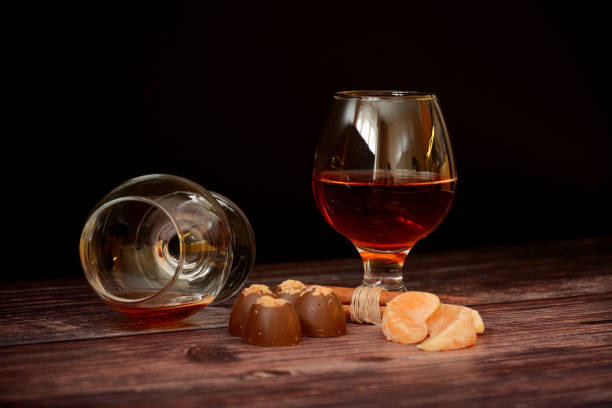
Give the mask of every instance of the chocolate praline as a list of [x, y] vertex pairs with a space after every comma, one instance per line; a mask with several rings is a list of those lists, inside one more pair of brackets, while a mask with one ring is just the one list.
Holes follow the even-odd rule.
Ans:
[[268, 295], [269, 296], [275, 296], [269, 288], [269, 287], [265, 285], [253, 284], [247, 288], [243, 289], [238, 296], [234, 304], [230, 315], [229, 324], [229, 334], [235, 336], [242, 336], [252, 306], [255, 301], [262, 296]]
[[346, 316], [341, 302], [331, 289], [321, 286], [315, 285], [306, 289], [296, 301], [295, 306], [296, 311], [299, 317], [303, 335], [310, 337], [332, 337], [346, 335]]
[[282, 298], [287, 300], [293, 304], [295, 304], [295, 302], [304, 291], [306, 289], [305, 285], [301, 282], [296, 280], [286, 280], [281, 283], [277, 285], [274, 291], [275, 295], [279, 298]]
[[242, 338], [242, 342], [252, 345], [268, 347], [281, 346], [294, 346], [300, 344], [301, 340], [301, 328], [298, 316], [292, 304], [288, 301], [284, 299], [274, 298], [270, 296], [262, 296], [254, 302], [250, 311], [244, 332]]

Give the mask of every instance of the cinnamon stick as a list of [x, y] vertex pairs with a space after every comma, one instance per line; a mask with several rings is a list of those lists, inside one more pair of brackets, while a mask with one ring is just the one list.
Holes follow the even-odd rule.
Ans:
[[[342, 287], [334, 286], [330, 286], [324, 285], [329, 288], [334, 292], [341, 302], [341, 303], [350, 305], [352, 296], [355, 288]], [[384, 306], [391, 300], [404, 292], [397, 292], [382, 290], [380, 297], [380, 305]]]

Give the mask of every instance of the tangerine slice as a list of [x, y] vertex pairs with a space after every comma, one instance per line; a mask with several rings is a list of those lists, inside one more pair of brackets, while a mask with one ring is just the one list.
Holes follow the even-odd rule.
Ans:
[[484, 333], [484, 323], [480, 315], [476, 310], [469, 308], [470, 312], [471, 312], [474, 324], [475, 331], [479, 334]]
[[427, 324], [429, 332], [429, 338], [418, 345], [419, 349], [427, 351], [438, 351], [458, 349], [468, 347], [472, 345], [476, 342], [476, 331], [473, 310], [463, 306], [444, 304], [440, 304], [436, 311], [427, 319]]
[[387, 339], [395, 342], [407, 344], [418, 343], [427, 337], [428, 332], [427, 319], [438, 307], [440, 303], [439, 299], [436, 295], [426, 292], [407, 292], [397, 296], [388, 303], [382, 321], [381, 328]]

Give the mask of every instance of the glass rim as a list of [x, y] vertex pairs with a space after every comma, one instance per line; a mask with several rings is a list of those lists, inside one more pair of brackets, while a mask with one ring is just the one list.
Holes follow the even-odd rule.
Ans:
[[431, 92], [396, 90], [351, 90], [347, 91], [339, 91], [334, 94], [334, 98], [341, 99], [351, 99], [374, 100], [430, 100], [437, 99], [436, 94]]
[[[166, 217], [170, 220], [179, 240], [179, 257], [175, 271], [171, 279], [162, 287], [150, 296], [134, 299], [125, 298], [112, 294], [103, 287], [100, 294], [116, 303], [133, 305], [147, 302], [160, 296], [169, 290], [175, 283], [182, 272], [184, 263], [184, 249], [185, 245], [183, 236], [176, 220], [172, 214], [157, 202], [148, 198], [139, 196], [126, 196], [113, 199], [102, 204], [94, 210], [88, 219], [83, 229], [80, 241], [80, 252], [83, 253], [87, 245], [88, 238], [87, 237], [98, 218], [101, 213], [118, 204], [132, 201], [144, 203], [163, 212]], [[85, 270], [90, 269], [83, 262], [83, 257], [80, 259]], [[86, 279], [91, 281], [89, 274], [86, 272]]]

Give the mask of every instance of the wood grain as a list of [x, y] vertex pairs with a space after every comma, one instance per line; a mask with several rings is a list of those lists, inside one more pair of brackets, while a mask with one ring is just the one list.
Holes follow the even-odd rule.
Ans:
[[261, 348], [245, 345], [221, 329], [213, 329], [88, 340], [67, 343], [35, 344], [0, 348], [1, 401], [7, 404], [32, 403], [42, 406], [63, 406], [67, 401], [76, 406], [98, 406], [109, 404], [120, 407], [138, 404], [149, 406], [249, 406], [256, 407], [285, 406], [290, 407], [332, 405], [350, 401], [351, 406], [387, 405], [432, 406], [453, 403], [462, 406], [483, 406], [494, 400], [497, 406], [532, 404], [537, 400], [567, 405], [612, 403], [612, 294], [571, 298], [484, 305], [479, 309], [488, 328], [473, 348], [450, 352], [422, 352], [411, 346], [386, 341], [378, 326], [350, 324], [348, 336], [325, 339], [305, 339], [301, 347]]
[[[467, 305], [475, 305], [491, 303], [604, 293], [612, 292], [612, 236], [578, 240], [531, 244], [431, 253], [418, 253], [418, 247], [408, 256], [404, 269], [404, 278], [409, 290], [427, 291], [438, 294], [445, 301]], [[339, 286], [358, 286], [363, 275], [360, 259], [356, 255], [355, 259], [327, 261], [316, 261], [258, 266], [251, 277], [250, 282], [262, 281], [271, 284], [277, 284], [289, 277], [301, 280], [307, 284], [321, 284]]]
[[162, 326], [149, 324], [124, 316], [110, 307], [92, 291], [84, 278], [64, 279], [57, 286], [52, 282], [38, 282], [20, 290], [3, 288], [0, 292], [0, 345], [25, 344], [35, 342], [43, 342], [131, 335], [151, 332], [189, 330], [204, 328], [226, 327], [229, 311], [226, 307], [211, 307], [184, 320], [168, 323]]
[[[326, 339], [305, 338], [301, 346], [286, 348], [259, 348], [242, 344], [239, 339], [226, 334], [230, 301], [210, 307], [184, 321], [154, 328], [117, 314], [93, 293], [83, 278], [0, 284], [0, 406], [145, 406], [158, 407], [247, 406], [251, 407], [366, 406], [612, 406], [612, 236], [580, 240], [411, 255], [405, 269], [410, 289], [436, 292], [443, 302], [470, 305], [480, 312], [487, 328], [474, 347], [458, 351], [433, 353], [386, 341], [378, 326], [350, 324], [348, 336]], [[361, 267], [358, 259], [315, 261], [256, 266], [247, 283], [277, 284], [290, 277], [311, 284], [355, 286], [360, 283]]]
[[[582, 240], [423, 254], [411, 254], [406, 266], [405, 278], [412, 290], [421, 290], [436, 293], [443, 302], [472, 306], [484, 304], [612, 292], [612, 237], [601, 237]], [[161, 327], [151, 327], [118, 314], [94, 294], [83, 277], [49, 281], [19, 282], [0, 285], [0, 346], [38, 342], [120, 336], [159, 331], [178, 331], [225, 327], [233, 298], [220, 305], [211, 306], [186, 320]], [[358, 286], [362, 275], [360, 261], [356, 259], [298, 262], [256, 266], [247, 283], [264, 283], [273, 286], [289, 278], [301, 280], [306, 283], [342, 286]]]

